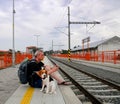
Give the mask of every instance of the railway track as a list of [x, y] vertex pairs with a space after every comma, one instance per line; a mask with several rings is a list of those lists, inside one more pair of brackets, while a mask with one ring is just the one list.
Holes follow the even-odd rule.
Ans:
[[68, 78], [65, 80], [68, 80], [72, 82], [74, 84], [70, 86], [76, 95], [83, 103], [84, 104], [90, 103], [95, 104], [120, 104], [120, 87], [119, 85], [112, 82], [99, 77], [97, 77], [97, 76], [87, 72], [81, 71], [77, 65], [76, 65], [71, 62], [66, 61], [62, 60], [59, 60], [55, 58], [48, 57], [52, 62], [59, 65], [60, 67], [60, 71], [62, 72], [61, 74], [65, 77], [63, 78]]

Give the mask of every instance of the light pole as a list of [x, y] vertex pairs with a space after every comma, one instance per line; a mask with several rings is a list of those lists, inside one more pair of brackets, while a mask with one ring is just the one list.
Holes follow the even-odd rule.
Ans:
[[15, 12], [14, 5], [14, 0], [13, 1], [13, 43], [12, 56], [12, 65], [14, 68], [15, 64], [15, 48], [14, 35], [14, 16]]
[[70, 42], [71, 44], [70, 40], [71, 42], [70, 38], [71, 39], [70, 35], [71, 37], [70, 30], [70, 8], [68, 6], [68, 57], [69, 55], [68, 60], [71, 61], [70, 59], [70, 55], [71, 45]]
[[38, 47], [38, 37], [41, 35], [33, 35], [36, 36], [37, 40], [37, 49]]

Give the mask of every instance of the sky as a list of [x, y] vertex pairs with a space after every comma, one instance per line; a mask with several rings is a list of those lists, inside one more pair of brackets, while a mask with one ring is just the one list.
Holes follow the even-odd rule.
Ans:
[[[90, 39], [90, 43], [91, 42], [97, 41], [113, 37], [114, 36], [119, 36], [120, 38], [120, 0], [14, 0], [14, 11], [15, 9], [14, 18], [14, 41], [15, 51], [26, 51], [26, 47], [31, 46], [35, 46], [42, 47], [44, 51], [51, 50], [51, 49], [55, 50], [68, 49], [68, 5], [70, 8], [70, 21], [73, 22], [90, 22], [97, 21], [101, 23], [102, 24], [94, 24], [96, 25], [90, 24], [89, 25], [83, 24], [71, 24], [70, 27], [70, 34], [71, 32], [70, 39], [70, 43], [71, 49], [75, 46], [82, 45], [82, 39], [86, 39], [89, 35]], [[13, 49], [13, 0], [0, 0], [0, 50], [6, 50]]]

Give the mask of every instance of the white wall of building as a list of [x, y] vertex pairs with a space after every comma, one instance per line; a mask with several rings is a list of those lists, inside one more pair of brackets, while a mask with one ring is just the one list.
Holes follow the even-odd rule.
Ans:
[[109, 42], [104, 43], [98, 46], [98, 51], [109, 51], [120, 50], [120, 42], [116, 41], [116, 42], [109, 41]]

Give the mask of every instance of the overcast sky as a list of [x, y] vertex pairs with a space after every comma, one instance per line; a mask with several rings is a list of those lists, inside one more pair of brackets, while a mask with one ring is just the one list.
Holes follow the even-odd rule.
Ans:
[[[98, 21], [102, 23], [100, 24], [93, 25], [77, 24], [71, 24], [71, 49], [75, 46], [82, 45], [82, 39], [86, 38], [86, 37], [90, 36], [90, 42], [96, 41], [108, 38], [115, 36], [115, 35], [120, 37], [120, 0], [14, 0], [15, 2], [15, 25], [15, 50], [25, 51], [27, 46], [37, 46], [37, 36], [34, 35], [39, 35], [38, 40], [38, 45], [39, 47], [43, 47], [44, 50], [48, 50], [52, 49], [52, 40], [53, 42], [53, 48], [54, 50], [63, 49], [68, 49], [68, 27], [67, 29], [68, 23], [68, 15], [67, 17], [68, 11], [68, 5], [70, 8], [70, 20], [73, 22], [77, 21], [82, 22], [89, 22]], [[13, 29], [12, 25], [13, 21], [12, 22], [13, 16], [12, 17], [13, 5], [13, 0], [0, 0], [0, 50], [7, 50], [12, 49], [12, 42], [13, 34], [12, 29]]]

